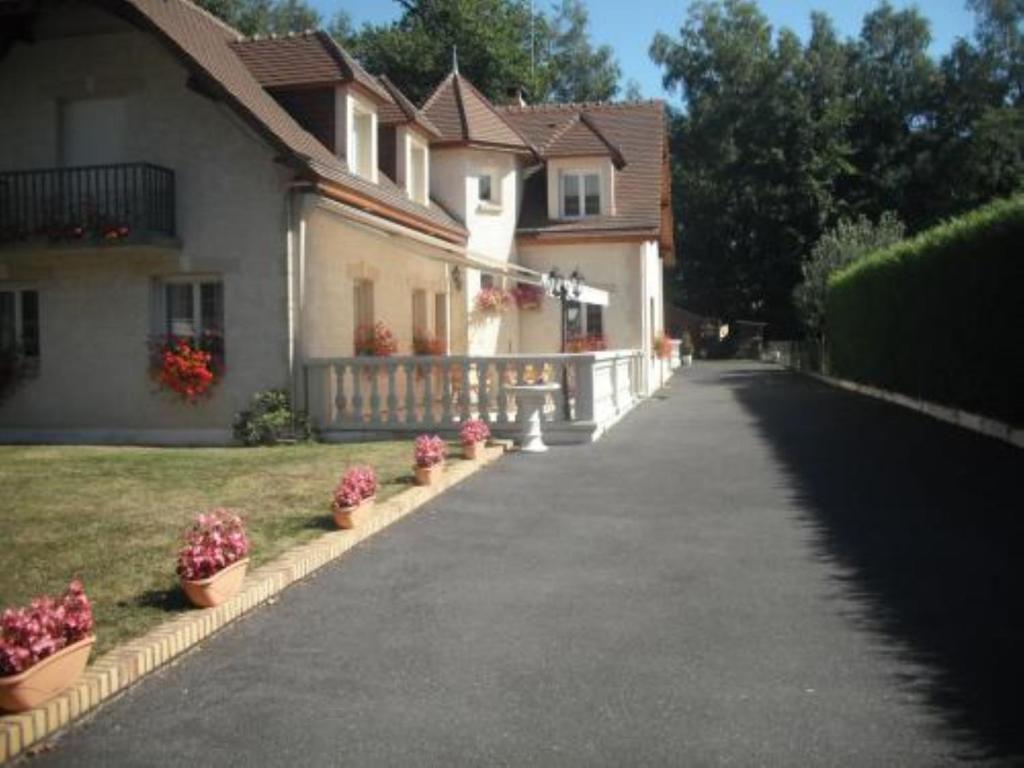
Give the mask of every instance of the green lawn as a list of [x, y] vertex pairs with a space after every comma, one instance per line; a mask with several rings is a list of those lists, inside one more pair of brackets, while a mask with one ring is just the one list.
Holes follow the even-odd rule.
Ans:
[[329, 507], [332, 488], [345, 467], [356, 462], [374, 465], [381, 481], [380, 499], [400, 491], [411, 479], [412, 441], [334, 445], [316, 444], [262, 448], [179, 448], [0, 446], [0, 607], [23, 604], [38, 593], [58, 593], [72, 577], [80, 576], [95, 607], [98, 654], [188, 608], [178, 589], [174, 569], [181, 533], [196, 513], [214, 506], [228, 506], [243, 513], [253, 545], [252, 557], [255, 565], [271, 559], [291, 546], [311, 539], [333, 528]]

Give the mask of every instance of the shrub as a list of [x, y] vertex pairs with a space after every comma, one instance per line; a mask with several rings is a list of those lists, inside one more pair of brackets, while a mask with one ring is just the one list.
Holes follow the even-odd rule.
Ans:
[[28, 607], [5, 610], [0, 617], [0, 676], [9, 676], [19, 674], [66, 647], [89, 636], [93, 628], [93, 620], [91, 604], [80, 581], [73, 580], [63, 595], [55, 599], [46, 595], [32, 600]]
[[684, 330], [681, 335], [680, 340], [680, 355], [692, 355], [694, 352], [694, 345], [692, 337], [688, 330]]
[[1024, 303], [1018, 293], [1024, 281], [1024, 195], [994, 203], [929, 230], [914, 238], [877, 252], [834, 275], [829, 283], [826, 308], [832, 370], [836, 375], [1016, 423], [1024, 422], [1024, 343], [1019, 335], [1024, 327]]
[[176, 571], [180, 578], [191, 581], [206, 579], [247, 556], [250, 546], [241, 518], [229, 509], [218, 508], [199, 515], [185, 534], [185, 546], [179, 551]]
[[248, 446], [277, 444], [283, 439], [290, 438], [304, 441], [310, 439], [312, 432], [310, 420], [304, 412], [293, 412], [288, 392], [282, 388], [258, 392], [252, 396], [250, 409], [236, 413], [233, 425], [233, 433], [236, 439]]
[[389, 328], [382, 322], [378, 322], [374, 325], [361, 325], [356, 330], [354, 342], [355, 352], [357, 356], [375, 356], [386, 357], [396, 354], [398, 347], [398, 342]]
[[447, 451], [447, 447], [444, 441], [438, 435], [420, 435], [415, 439], [414, 451], [415, 465], [418, 467], [428, 468], [440, 464], [444, 459]]
[[374, 496], [378, 488], [378, 480], [375, 472], [370, 466], [355, 466], [346, 470], [335, 489], [333, 499], [333, 506], [335, 510], [358, 506], [361, 502]]
[[465, 446], [473, 443], [486, 441], [490, 438], [491, 434], [489, 427], [485, 422], [479, 419], [470, 419], [464, 424], [460, 430], [460, 437], [461, 441]]

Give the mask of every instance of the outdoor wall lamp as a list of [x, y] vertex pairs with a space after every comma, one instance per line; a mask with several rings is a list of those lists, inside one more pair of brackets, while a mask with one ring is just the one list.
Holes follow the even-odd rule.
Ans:
[[460, 267], [457, 265], [452, 268], [450, 275], [452, 284], [456, 292], [462, 291], [462, 281]]

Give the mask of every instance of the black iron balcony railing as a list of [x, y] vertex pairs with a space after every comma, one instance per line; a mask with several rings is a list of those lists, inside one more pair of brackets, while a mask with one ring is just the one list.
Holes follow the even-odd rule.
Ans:
[[39, 170], [0, 172], [0, 245], [37, 240], [46, 240], [52, 243], [77, 242], [142, 242], [156, 238], [175, 238], [175, 176], [172, 170], [146, 163], [129, 163]]

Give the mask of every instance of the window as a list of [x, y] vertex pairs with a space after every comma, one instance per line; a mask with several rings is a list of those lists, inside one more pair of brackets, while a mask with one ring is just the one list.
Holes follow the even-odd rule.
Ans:
[[489, 273], [482, 273], [480, 277], [480, 283], [481, 289], [489, 289], [494, 288], [494, 275]]
[[421, 289], [415, 289], [412, 295], [412, 338], [422, 335], [428, 331], [427, 310], [426, 291]]
[[158, 314], [160, 318], [158, 333], [201, 342], [212, 352], [222, 357], [224, 352], [224, 294], [222, 281], [210, 278], [183, 278], [166, 281], [160, 284], [159, 297], [162, 308]]
[[436, 338], [442, 341], [447, 341], [447, 316], [448, 312], [447, 301], [447, 295], [443, 293], [436, 293], [434, 299], [435, 306], [434, 325], [434, 331]]
[[562, 176], [562, 215], [568, 217], [578, 217], [582, 215], [600, 215], [600, 175], [595, 173], [567, 173]]
[[604, 336], [603, 325], [603, 309], [601, 305], [588, 304], [586, 307], [586, 331], [589, 336]]
[[490, 175], [480, 175], [477, 179], [478, 200], [481, 202], [490, 203], [494, 202], [492, 186], [492, 179]]
[[0, 353], [7, 355], [18, 355], [36, 361], [40, 356], [39, 296], [37, 290], [0, 290]]
[[373, 114], [353, 105], [352, 122], [352, 131], [349, 143], [349, 154], [348, 159], [351, 169], [357, 174], [365, 178], [374, 180], [374, 147]]
[[408, 170], [409, 180], [408, 193], [413, 200], [426, 206], [428, 200], [427, 185], [427, 154], [425, 148], [416, 144], [412, 144], [409, 158], [410, 166]]
[[356, 328], [365, 327], [372, 327], [374, 323], [374, 289], [373, 282], [369, 280], [356, 280], [354, 286], [353, 306], [354, 310], [354, 320]]

